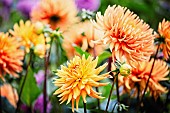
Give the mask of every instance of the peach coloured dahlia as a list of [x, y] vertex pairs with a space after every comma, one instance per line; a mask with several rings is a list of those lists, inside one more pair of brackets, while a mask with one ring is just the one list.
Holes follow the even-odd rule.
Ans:
[[114, 60], [116, 59], [122, 62], [125, 61], [130, 64], [132, 64], [132, 62], [136, 62], [146, 60], [148, 60], [153, 52], [154, 46], [154, 38], [153, 29], [150, 28], [148, 24], [144, 23], [138, 16], [125, 7], [117, 6], [115, 5], [111, 7], [110, 6], [108, 7], [103, 16], [99, 11], [96, 15], [96, 21], [92, 20], [92, 22], [96, 29], [98, 29], [103, 32], [104, 32], [104, 36], [95, 42], [97, 43], [110, 44], [110, 49], [112, 52], [113, 61]]
[[81, 59], [79, 56], [75, 56], [70, 62], [67, 62], [67, 66], [61, 66], [61, 69], [58, 69], [56, 75], [60, 76], [58, 77], [60, 78], [55, 79], [54, 84], [60, 88], [56, 90], [54, 94], [59, 94], [58, 97], [62, 97], [60, 99], [61, 103], [65, 102], [67, 99], [67, 105], [71, 100], [72, 104], [72, 110], [74, 113], [74, 101], [76, 101], [76, 107], [78, 110], [78, 105], [80, 97], [81, 95], [85, 104], [86, 102], [86, 95], [88, 95], [94, 98], [100, 98], [98, 99], [104, 98], [98, 95], [101, 93], [99, 93], [94, 90], [93, 91], [93, 87], [97, 87], [107, 85], [107, 83], [100, 83], [99, 81], [104, 79], [110, 74], [106, 73], [101, 75], [98, 74], [107, 66], [107, 63], [97, 68], [96, 68], [98, 60], [98, 56], [94, 61], [93, 58], [94, 57], [89, 56], [86, 60], [85, 58], [84, 54]]
[[35, 49], [35, 53], [41, 57], [43, 57], [45, 53], [45, 47], [46, 49], [45, 42], [45, 38], [43, 34], [37, 34], [35, 28], [36, 30], [35, 24], [37, 23], [33, 23], [30, 21], [26, 21], [25, 24], [23, 20], [20, 20], [19, 24], [15, 24], [13, 28], [15, 30], [9, 30], [9, 31], [17, 40], [21, 41], [22, 45], [23, 46], [24, 46], [27, 53], [31, 51], [29, 50], [34, 47], [36, 48], [38, 45], [38, 47], [41, 46], [41, 51], [37, 52]]
[[20, 49], [21, 44], [14, 38], [12, 37], [8, 37], [10, 36], [6, 33], [7, 34], [1, 33], [0, 34], [0, 78], [3, 78], [5, 75], [7, 73], [15, 77], [19, 77], [18, 76], [17, 72], [18, 73], [22, 71], [22, 63], [23, 65], [22, 61], [24, 56], [24, 51]]
[[15, 89], [9, 84], [5, 83], [1, 86], [0, 87], [1, 92], [0, 96], [4, 97], [8, 100], [10, 104], [16, 108], [17, 103], [18, 99], [18, 95], [16, 89]]
[[163, 54], [166, 60], [169, 58], [170, 52], [170, 21], [165, 21], [165, 19], [163, 19], [163, 20], [160, 24], [159, 22], [158, 31], [161, 37], [157, 37], [160, 38], [164, 39], [163, 40], [163, 43], [160, 44], [160, 48], [163, 50]]
[[99, 39], [99, 37], [103, 35], [103, 33], [98, 31], [99, 30], [95, 30], [90, 22], [91, 21], [86, 21], [78, 24], [73, 25], [69, 30], [63, 33], [64, 38], [63, 43], [63, 47], [65, 50], [67, 54], [68, 58], [70, 58], [70, 59], [74, 57], [74, 55], [78, 55], [75, 50], [73, 46], [75, 45], [81, 47], [81, 49], [90, 53], [91, 55], [96, 56], [102, 53], [106, 47], [105, 47], [102, 45], [93, 45], [95, 44], [90, 41]]
[[[134, 90], [136, 95], [137, 91], [137, 83], [139, 86], [140, 92], [140, 96], [142, 96], [142, 94], [145, 88], [147, 80], [148, 80], [149, 76], [152, 66], [154, 59], [151, 59], [151, 61], [148, 61], [140, 62], [140, 64], [134, 62], [134, 64], [136, 68], [132, 68], [131, 73], [129, 76], [125, 77], [120, 75], [119, 78], [119, 85], [124, 87], [124, 92], [129, 92], [133, 90]], [[150, 91], [150, 95], [152, 95], [156, 98], [161, 94], [166, 92], [167, 90], [166, 88], [162, 86], [159, 82], [162, 81], [167, 80], [169, 79], [165, 77], [169, 74], [168, 66], [165, 62], [159, 59], [157, 61], [156, 59], [153, 69], [149, 82], [147, 91]]]
[[32, 9], [31, 16], [31, 20], [35, 22], [35, 21], [39, 21], [50, 25], [52, 29], [55, 29], [59, 27], [63, 31], [67, 29], [67, 27], [71, 25], [78, 21], [78, 18], [76, 17], [77, 13], [77, 9], [75, 4], [73, 0], [42, 0]]

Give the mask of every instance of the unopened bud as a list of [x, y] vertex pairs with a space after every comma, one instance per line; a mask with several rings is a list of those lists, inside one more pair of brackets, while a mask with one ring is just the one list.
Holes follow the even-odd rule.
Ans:
[[128, 76], [131, 72], [131, 66], [127, 64], [122, 64], [119, 70], [121, 75], [124, 76]]
[[34, 25], [34, 29], [37, 34], [41, 34], [42, 33], [44, 28], [44, 24], [40, 22], [36, 22]]

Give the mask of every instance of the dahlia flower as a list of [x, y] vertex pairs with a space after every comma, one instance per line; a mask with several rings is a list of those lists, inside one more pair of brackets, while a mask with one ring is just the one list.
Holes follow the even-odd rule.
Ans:
[[163, 19], [163, 20], [160, 24], [159, 22], [158, 31], [161, 37], [157, 37], [159, 38], [163, 38], [163, 43], [160, 44], [160, 48], [163, 50], [163, 54], [166, 60], [169, 58], [170, 52], [170, 22], [169, 21], [165, 21], [165, 19]]
[[76, 6], [73, 0], [42, 0], [32, 9], [31, 13], [31, 17], [32, 21], [39, 21], [50, 25], [52, 29], [55, 29], [59, 27], [62, 31], [66, 30], [70, 25], [78, 21], [78, 20], [77, 16], [76, 18], [77, 12]]
[[6, 84], [0, 85], [0, 89], [1, 91], [0, 96], [4, 97], [8, 100], [10, 104], [16, 108], [16, 106], [18, 99], [18, 95], [16, 89], [12, 88], [13, 87], [9, 84], [5, 83]]
[[69, 62], [67, 62], [67, 66], [61, 66], [61, 69], [58, 69], [56, 75], [58, 75], [60, 77], [55, 79], [54, 84], [60, 88], [53, 93], [55, 94], [59, 94], [58, 97], [61, 97], [59, 101], [61, 101], [61, 103], [65, 102], [67, 99], [67, 105], [71, 100], [72, 104], [72, 110], [74, 113], [74, 101], [76, 101], [76, 107], [78, 110], [78, 105], [80, 97], [81, 95], [85, 104], [86, 102], [86, 95], [88, 95], [92, 97], [102, 99], [100, 98], [104, 98], [98, 95], [101, 93], [99, 93], [94, 90], [93, 91], [93, 87], [97, 87], [107, 85], [107, 83], [101, 83], [98, 81], [105, 79], [108, 75], [108, 73], [102, 74], [103, 75], [98, 75], [107, 65], [107, 63], [97, 68], [96, 68], [98, 60], [98, 58], [97, 57], [94, 61], [93, 58], [94, 57], [89, 56], [86, 60], [84, 54], [82, 58], [78, 57], [80, 56], [76, 56]]
[[34, 47], [35, 47], [34, 52], [41, 57], [43, 57], [45, 53], [45, 47], [46, 49], [45, 42], [45, 38], [43, 34], [37, 34], [35, 31], [35, 24], [30, 21], [26, 21], [24, 25], [24, 21], [22, 20], [18, 23], [20, 24], [15, 24], [13, 28], [15, 30], [9, 30], [10, 33], [20, 41], [21, 41], [22, 45], [23, 46], [24, 46], [27, 53], [29, 53], [30, 49]]
[[21, 44], [14, 38], [13, 37], [9, 37], [8, 34], [0, 33], [0, 78], [4, 78], [2, 77], [7, 73], [15, 77], [19, 77], [18, 76], [17, 72], [18, 73], [22, 71], [22, 63], [23, 65], [22, 61], [24, 56], [24, 51], [20, 49]]
[[75, 45], [81, 47], [82, 49], [83, 50], [88, 52], [92, 55], [94, 56], [98, 55], [102, 53], [106, 47], [105, 47], [102, 45], [93, 45], [95, 44], [90, 41], [94, 40], [99, 39], [99, 37], [103, 35], [102, 33], [97, 30], [94, 30], [94, 29], [91, 23], [89, 22], [91, 21], [87, 21], [77, 24], [73, 25], [69, 30], [63, 33], [64, 38], [63, 43], [63, 47], [65, 50], [67, 55], [70, 59], [74, 57], [74, 55], [78, 55], [75, 50], [73, 46]]
[[[149, 76], [152, 66], [154, 59], [150, 59], [152, 60], [150, 61], [139, 62], [141, 63], [139, 64], [135, 62], [134, 63], [134, 64], [136, 68], [132, 68], [131, 73], [130, 75], [126, 77], [124, 76], [119, 75], [119, 86], [123, 86], [124, 88], [124, 92], [129, 92], [133, 90], [134, 90], [136, 95], [137, 91], [137, 87], [136, 84], [140, 85], [139, 86], [140, 92], [140, 96], [142, 96], [142, 94], [145, 88], [147, 80], [148, 80]], [[152, 95], [156, 98], [161, 94], [166, 92], [167, 90], [166, 88], [162, 86], [159, 82], [161, 81], [168, 80], [168, 78], [164, 78], [169, 74], [168, 66], [165, 62], [159, 59], [157, 60], [156, 60], [154, 65], [153, 70], [150, 77], [148, 86], [147, 91], [150, 91], [150, 95]]]
[[104, 36], [99, 39], [100, 40], [95, 41], [95, 43], [110, 44], [110, 49], [112, 52], [113, 61], [117, 60], [122, 62], [126, 61], [127, 63], [132, 64], [132, 62], [136, 62], [146, 60], [148, 60], [153, 52], [154, 46], [154, 38], [153, 29], [150, 28], [148, 24], [144, 23], [138, 16], [129, 10], [125, 7], [117, 6], [115, 5], [111, 7], [109, 6], [106, 10], [103, 17], [99, 11], [96, 16], [96, 21], [92, 20], [93, 25], [98, 29], [103, 32], [104, 32]]

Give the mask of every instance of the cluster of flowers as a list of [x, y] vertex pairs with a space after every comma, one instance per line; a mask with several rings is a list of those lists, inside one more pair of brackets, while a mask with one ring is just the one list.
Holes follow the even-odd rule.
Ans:
[[[98, 56], [105, 50], [109, 48], [112, 55], [112, 70], [115, 70], [114, 62], [117, 61], [124, 62], [131, 66], [131, 72], [127, 74], [121, 73], [118, 75], [119, 87], [123, 87], [123, 93], [130, 93], [133, 91], [136, 96], [138, 89], [135, 84], [139, 84], [140, 94], [142, 97], [148, 78], [149, 80], [147, 91], [156, 98], [161, 94], [168, 91], [158, 82], [169, 79], [165, 77], [169, 74], [168, 66], [165, 61], [158, 59], [156, 60], [150, 57], [158, 50], [163, 53], [165, 60], [169, 60], [170, 48], [170, 22], [163, 20], [158, 27], [158, 33], [154, 32], [154, 30], [134, 13], [125, 7], [117, 6], [118, 5], [108, 6], [103, 16], [99, 11], [96, 15], [96, 20], [87, 20], [83, 22], [77, 16], [78, 10], [74, 1], [72, 0], [41, 0], [33, 7], [30, 13], [31, 21], [26, 21], [25, 23], [21, 20], [19, 23], [14, 25], [13, 30], [9, 30], [9, 33], [0, 33], [0, 78], [4, 80], [6, 73], [15, 77], [19, 77], [17, 73], [22, 72], [22, 61], [25, 54], [30, 52], [33, 48], [34, 53], [40, 57], [44, 57], [46, 51], [50, 45], [46, 45], [47, 39], [43, 34], [42, 30], [46, 24], [50, 25], [51, 29], [55, 30], [56, 28], [60, 28], [64, 37], [62, 46], [65, 51], [70, 62], [67, 62], [67, 66], [63, 65], [62, 64], [61, 69], [57, 69], [56, 75], [59, 77], [54, 80], [54, 84], [59, 87], [54, 93], [60, 97], [61, 104], [67, 100], [67, 105], [71, 100], [72, 104], [72, 110], [74, 113], [74, 103], [76, 100], [76, 108], [78, 109], [79, 100], [81, 95], [85, 104], [87, 94], [91, 97], [101, 99], [100, 93], [93, 90], [93, 87], [98, 87], [107, 85], [109, 83], [101, 83], [98, 81], [105, 79], [109, 76], [109, 72], [103, 74], [99, 74], [109, 65], [106, 63], [101, 66], [97, 67], [98, 63]], [[4, 92], [7, 90], [12, 90], [8, 84], [7, 86], [1, 86], [1, 95], [6, 97], [10, 100], [12, 105], [16, 106], [16, 102]], [[86, 59], [84, 55], [81, 58], [74, 48], [75, 45], [80, 47], [84, 51], [92, 54]], [[154, 45], [154, 40], [163, 41], [157, 45]], [[16, 97], [17, 93], [15, 93]]]

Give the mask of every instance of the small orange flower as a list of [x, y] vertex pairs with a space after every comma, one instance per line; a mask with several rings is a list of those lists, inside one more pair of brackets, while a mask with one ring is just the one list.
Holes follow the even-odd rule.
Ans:
[[32, 21], [40, 21], [46, 24], [48, 24], [50, 25], [52, 29], [56, 29], [56, 28], [60, 27], [60, 29], [64, 31], [65, 29], [66, 31], [67, 27], [74, 23], [78, 21], [78, 20], [77, 16], [76, 18], [77, 12], [76, 6], [73, 0], [41, 0], [33, 9], [31, 13], [31, 17]]
[[13, 36], [17, 38], [17, 40], [21, 41], [22, 45], [23, 46], [24, 46], [27, 53], [29, 52], [31, 48], [41, 45], [41, 51], [37, 52], [34, 53], [39, 53], [37, 54], [41, 57], [43, 57], [45, 53], [45, 38], [43, 34], [37, 34], [35, 30], [35, 26], [36, 22], [35, 24], [30, 21], [26, 21], [24, 25], [24, 21], [22, 20], [18, 23], [20, 24], [15, 24], [13, 28], [14, 28], [14, 32], [13, 30], [9, 30], [9, 31]]
[[[147, 61], [143, 62], [140, 62], [140, 64], [134, 62], [134, 66], [137, 68], [132, 68], [131, 74], [128, 76], [127, 77], [119, 75], [119, 84], [120, 86], [124, 86], [124, 90], [125, 92], [129, 92], [133, 90], [135, 90], [135, 93], [137, 93], [137, 88], [136, 84], [137, 84], [139, 85], [140, 93], [141, 96], [145, 88], [147, 80], [148, 80], [149, 76], [152, 66], [154, 59], [150, 59], [152, 60], [148, 62]], [[156, 60], [154, 65], [153, 70], [151, 74], [147, 91], [150, 91], [150, 94], [154, 96], [156, 99], [161, 93], [165, 93], [167, 91], [159, 82], [161, 81], [168, 80], [168, 78], [165, 78], [169, 73], [168, 67], [166, 63], [166, 62], [163, 61], [158, 59], [159, 60]]]
[[95, 44], [90, 41], [94, 40], [99, 39], [99, 37], [103, 35], [102, 33], [97, 30], [94, 30], [94, 29], [91, 23], [89, 22], [91, 21], [87, 21], [77, 24], [73, 25], [75, 26], [69, 27], [71, 28], [67, 31], [63, 33], [64, 38], [63, 43], [63, 47], [65, 50], [67, 54], [68, 58], [70, 58], [70, 59], [74, 57], [74, 55], [78, 55], [75, 50], [74, 47], [74, 45], [81, 47], [81, 49], [90, 53], [91, 55], [96, 56], [102, 53], [106, 47], [105, 47], [102, 45], [93, 45]]
[[164, 56], [166, 60], [169, 58], [170, 52], [170, 22], [169, 21], [165, 21], [165, 19], [163, 19], [162, 23], [159, 23], [158, 30], [159, 33], [161, 37], [157, 37], [159, 38], [163, 38], [164, 42], [165, 43], [161, 43], [160, 47], [163, 51]]
[[13, 105], [16, 109], [16, 105], [18, 100], [18, 95], [16, 89], [12, 88], [13, 87], [9, 84], [6, 83], [4, 84], [1, 86], [0, 85], [0, 89], [1, 91], [0, 96], [4, 97], [8, 100], [11, 105]]
[[149, 28], [149, 25], [145, 23], [135, 14], [129, 10], [125, 7], [117, 6], [115, 5], [111, 7], [109, 5], [105, 12], [103, 17], [100, 12], [97, 13], [96, 18], [96, 22], [93, 20], [92, 22], [95, 27], [101, 31], [104, 32], [104, 37], [101, 37], [101, 39], [97, 40], [96, 43], [110, 44], [110, 49], [112, 52], [113, 61], [117, 60], [122, 62], [126, 61], [127, 63], [132, 64], [132, 62], [136, 62], [146, 60], [148, 60], [153, 52], [154, 46], [154, 40], [153, 29]]
[[2, 77], [7, 73], [15, 77], [17, 77], [19, 76], [15, 73], [18, 73], [22, 71], [22, 63], [23, 65], [22, 61], [24, 56], [24, 51], [20, 49], [21, 44], [14, 38], [13, 37], [9, 37], [8, 34], [0, 33], [0, 78], [4, 78]]
[[56, 93], [53, 94], [61, 94], [57, 96], [62, 98], [60, 98], [61, 103], [65, 102], [67, 99], [67, 105], [71, 100], [72, 102], [72, 110], [74, 113], [74, 101], [76, 101], [76, 107], [78, 110], [78, 105], [80, 97], [81, 95], [85, 104], [86, 102], [86, 95], [88, 95], [94, 98], [100, 98], [98, 99], [104, 98], [98, 95], [101, 94], [93, 90], [93, 87], [97, 87], [107, 85], [107, 83], [99, 83], [98, 81], [105, 79], [109, 74], [108, 73], [100, 75], [98, 75], [107, 65], [107, 63], [97, 68], [96, 68], [98, 60], [98, 58], [97, 57], [94, 61], [93, 58], [94, 57], [89, 56], [86, 60], [84, 54], [82, 58], [78, 57], [80, 56], [76, 56], [69, 62], [71, 63], [67, 62], [67, 67], [62, 65], [61, 68], [62, 69], [58, 69], [56, 74], [60, 77], [56, 79], [55, 78], [54, 84], [60, 88], [54, 92]]

